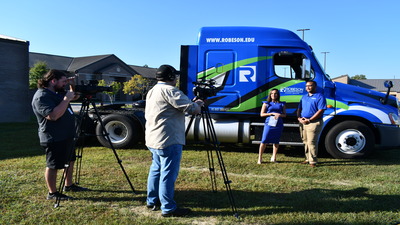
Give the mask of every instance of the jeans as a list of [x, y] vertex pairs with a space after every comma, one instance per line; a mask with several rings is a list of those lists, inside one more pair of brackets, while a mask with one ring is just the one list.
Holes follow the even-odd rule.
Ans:
[[177, 207], [176, 203], [174, 200], [174, 194], [175, 182], [178, 176], [179, 172], [183, 146], [178, 144], [169, 146], [164, 149], [155, 149], [149, 148], [152, 154], [152, 163], [150, 167], [148, 178], [147, 191], [147, 205], [154, 205], [159, 202], [161, 203], [161, 207], [162, 213], [169, 213], [174, 211]]

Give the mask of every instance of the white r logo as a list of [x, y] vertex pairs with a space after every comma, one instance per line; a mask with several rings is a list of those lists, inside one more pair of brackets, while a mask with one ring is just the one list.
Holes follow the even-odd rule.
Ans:
[[256, 66], [242, 66], [238, 68], [239, 70], [239, 82], [255, 82], [256, 80]]

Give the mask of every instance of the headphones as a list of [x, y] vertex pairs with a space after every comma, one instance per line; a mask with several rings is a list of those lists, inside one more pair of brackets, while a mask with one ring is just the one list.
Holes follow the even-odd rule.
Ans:
[[172, 66], [168, 65], [163, 65], [159, 67], [156, 73], [156, 78], [159, 80], [164, 80], [173, 81], [176, 77], [177, 72]]

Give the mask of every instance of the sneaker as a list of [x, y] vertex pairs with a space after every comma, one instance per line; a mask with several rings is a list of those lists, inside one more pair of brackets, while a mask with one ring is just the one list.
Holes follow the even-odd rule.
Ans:
[[73, 184], [69, 186], [65, 186], [63, 189], [63, 191], [67, 192], [71, 191], [72, 192], [89, 191], [89, 189], [87, 188], [82, 187], [75, 184]]
[[157, 202], [157, 203], [153, 205], [151, 204], [146, 205], [146, 207], [152, 211], [156, 211], [160, 210], [161, 204], [162, 203]]
[[162, 213], [162, 216], [165, 217], [183, 217], [189, 214], [190, 212], [191, 214], [191, 210], [187, 208], [177, 208], [175, 211], [167, 213]]
[[57, 198], [61, 200], [71, 200], [74, 198], [69, 196], [68, 196], [64, 194], [62, 194], [57, 191], [57, 192], [50, 194], [52, 193], [48, 193], [47, 198], [47, 200], [50, 200], [57, 199]]

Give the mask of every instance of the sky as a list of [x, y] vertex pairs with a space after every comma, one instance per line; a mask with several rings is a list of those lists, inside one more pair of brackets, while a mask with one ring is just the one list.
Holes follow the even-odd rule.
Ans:
[[29, 41], [29, 51], [34, 52], [73, 57], [113, 54], [129, 65], [147, 66], [156, 68], [163, 64], [170, 64], [179, 69], [180, 61], [180, 45], [196, 45], [199, 29], [206, 26], [244, 26], [273, 27], [291, 30], [302, 37], [303, 33], [297, 29], [311, 29], [304, 32], [304, 40], [313, 47], [315, 54], [322, 65], [326, 64], [326, 72], [333, 78], [343, 75], [353, 76], [363, 74], [369, 79], [400, 79], [400, 71], [396, 68], [400, 61], [400, 13], [400, 0], [366, 1], [344, 0], [327, 1], [315, 0], [288, 0], [284, 1], [258, 0], [203, 0], [199, 1], [185, 0], [116, 0], [112, 1], [100, 0], [2, 0], [0, 6], [0, 34]]

